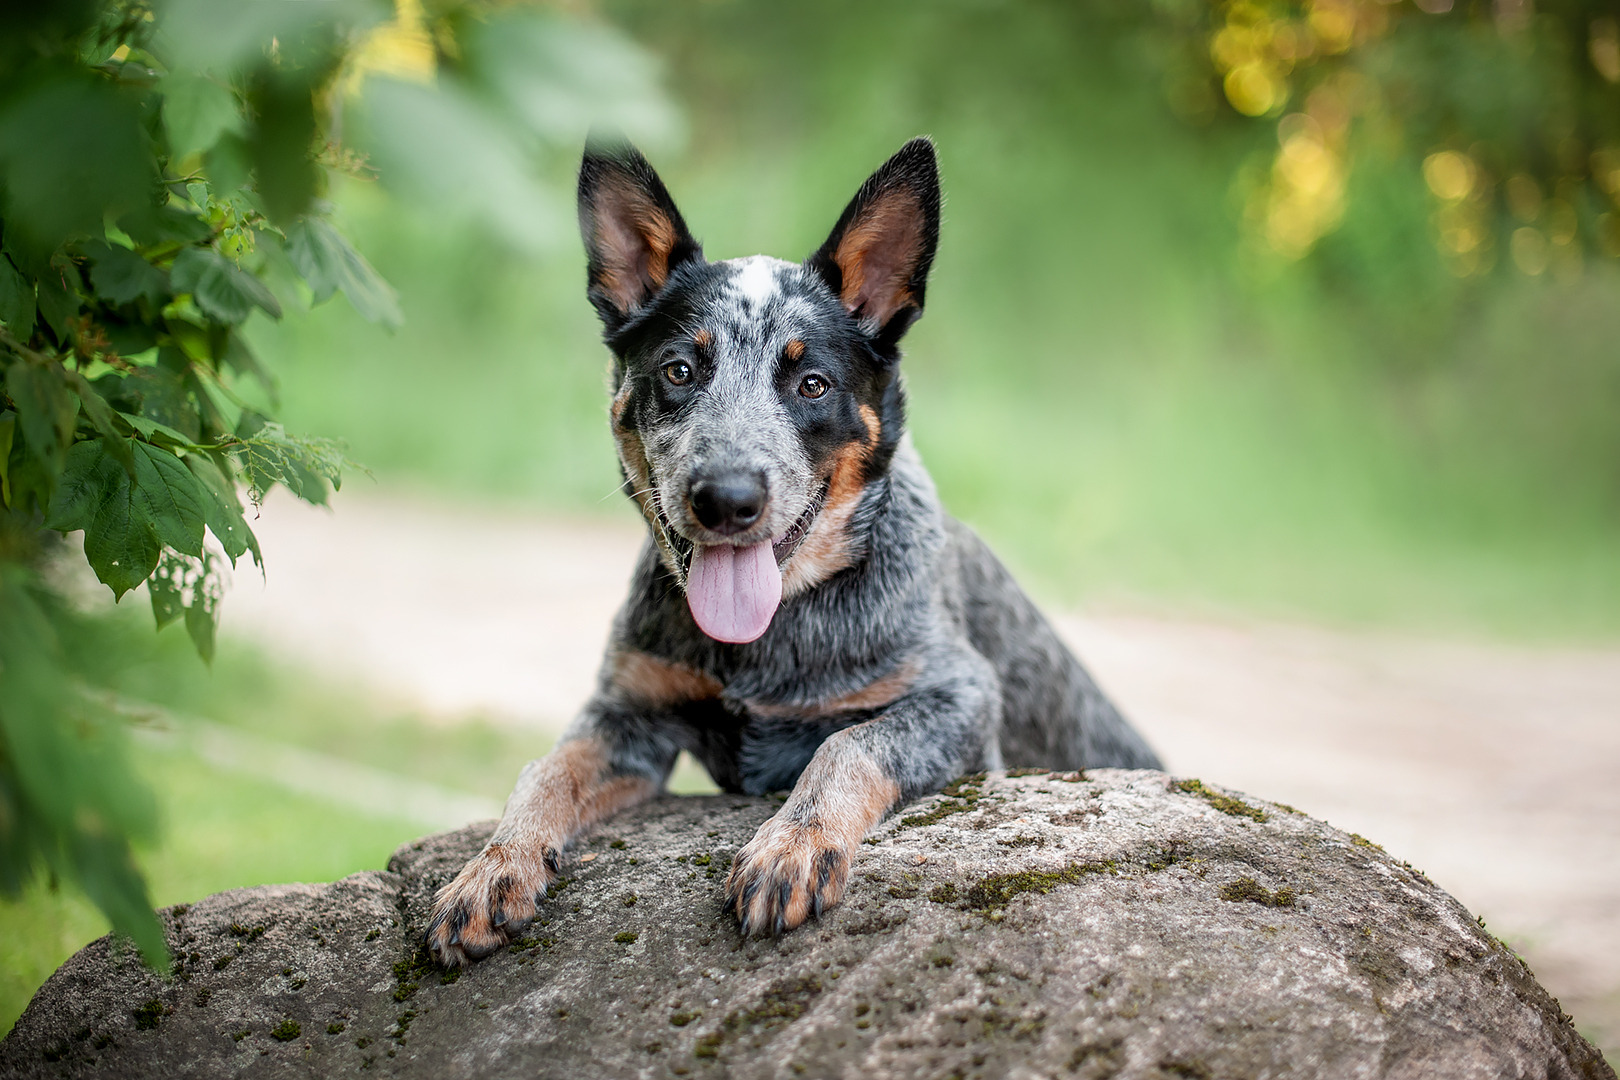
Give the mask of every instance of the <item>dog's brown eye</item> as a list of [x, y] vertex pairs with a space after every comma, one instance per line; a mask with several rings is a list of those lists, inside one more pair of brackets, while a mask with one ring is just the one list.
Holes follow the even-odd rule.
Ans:
[[805, 377], [801, 382], [799, 389], [799, 393], [806, 398], [815, 399], [824, 395], [829, 386], [828, 382], [820, 376], [812, 374]]
[[692, 371], [689, 365], [682, 361], [675, 361], [665, 365], [662, 370], [666, 378], [671, 384], [679, 386], [688, 384], [692, 378]]

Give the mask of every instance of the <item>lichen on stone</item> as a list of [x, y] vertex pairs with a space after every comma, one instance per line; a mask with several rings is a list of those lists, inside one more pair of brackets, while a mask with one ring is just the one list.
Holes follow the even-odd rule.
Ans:
[[1242, 877], [1221, 887], [1218, 894], [1222, 900], [1230, 902], [1250, 902], [1269, 907], [1293, 907], [1298, 896], [1292, 889], [1286, 887], [1273, 892], [1260, 885], [1251, 877]]
[[1202, 798], [1220, 812], [1233, 816], [1250, 818], [1258, 822], [1268, 821], [1268, 816], [1264, 810], [1249, 805], [1238, 799], [1215, 792], [1196, 779], [1171, 781], [1172, 789], [1197, 796]]
[[1117, 865], [1112, 859], [1098, 862], [1074, 863], [1057, 870], [1028, 870], [989, 875], [972, 884], [962, 896], [962, 907], [981, 913], [990, 913], [1006, 907], [1017, 896], [1027, 893], [1046, 894], [1062, 885], [1076, 885], [1090, 875], [1117, 873]]

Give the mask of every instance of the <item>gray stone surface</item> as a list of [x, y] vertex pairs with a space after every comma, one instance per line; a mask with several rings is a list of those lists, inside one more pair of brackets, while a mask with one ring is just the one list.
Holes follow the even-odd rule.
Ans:
[[0, 1048], [0, 1075], [158, 1077], [385, 1075], [448, 1077], [1184, 1077], [1606, 1077], [1615, 1075], [1517, 959], [1441, 889], [1367, 842], [1281, 806], [1140, 771], [988, 778], [919, 802], [886, 821], [860, 849], [845, 902], [821, 920], [778, 940], [741, 941], [720, 908], [724, 868], [776, 801], [722, 796], [663, 800], [613, 820], [571, 855], [565, 887], [545, 903], [530, 938], [453, 978], [425, 966], [417, 947], [430, 895], [483, 843], [488, 823], [406, 845], [383, 872], [358, 874], [337, 883], [241, 889], [164, 912], [178, 973], [159, 978], [108, 938], [86, 947], [47, 982]]

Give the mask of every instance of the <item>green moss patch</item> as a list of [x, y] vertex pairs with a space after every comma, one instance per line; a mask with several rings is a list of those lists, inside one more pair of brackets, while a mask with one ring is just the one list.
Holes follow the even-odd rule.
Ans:
[[301, 1035], [301, 1025], [295, 1020], [289, 1017], [273, 1028], [269, 1032], [272, 1037], [279, 1041], [285, 1042], [293, 1040]]
[[1264, 810], [1249, 805], [1235, 798], [1220, 794], [1206, 787], [1200, 780], [1194, 779], [1172, 781], [1172, 789], [1200, 797], [1221, 812], [1232, 816], [1249, 818], [1258, 822], [1268, 821], [1268, 816]]
[[1285, 888], [1272, 892], [1257, 883], [1254, 879], [1245, 877], [1223, 886], [1219, 891], [1220, 899], [1230, 902], [1250, 902], [1269, 907], [1294, 907], [1297, 897], [1293, 889]]
[[[1117, 873], [1117, 864], [1112, 860], [1090, 863], [1074, 863], [1058, 870], [1030, 870], [986, 876], [969, 887], [961, 896], [961, 907], [986, 915], [1004, 908], [1017, 896], [1029, 892], [1046, 894], [1061, 886], [1078, 884], [1088, 876], [1105, 873]], [[937, 902], [952, 902], [942, 897], [954, 895], [954, 887], [941, 886], [929, 897]]]
[[765, 994], [757, 1005], [750, 1009], [734, 1011], [727, 1016], [718, 1029], [699, 1038], [693, 1050], [694, 1055], [701, 1058], [715, 1058], [727, 1038], [768, 1034], [800, 1018], [814, 999], [824, 989], [821, 981], [813, 975], [779, 983]]
[[987, 776], [981, 772], [962, 777], [941, 790], [943, 798], [929, 810], [902, 818], [898, 826], [902, 828], [919, 827], [935, 824], [952, 815], [974, 810], [983, 796], [980, 786]]
[[156, 999], [150, 999], [132, 1011], [138, 1029], [145, 1030], [155, 1029], [165, 1012], [165, 1008], [162, 1002]]

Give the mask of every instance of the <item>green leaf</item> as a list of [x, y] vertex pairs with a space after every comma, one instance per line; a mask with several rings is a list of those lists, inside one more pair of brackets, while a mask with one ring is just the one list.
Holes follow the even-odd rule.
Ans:
[[93, 261], [91, 283], [100, 297], [114, 304], [127, 304], [142, 296], [157, 304], [167, 296], [169, 287], [166, 275], [137, 253], [121, 246], [97, 242], [86, 245], [86, 252]]
[[84, 532], [84, 556], [102, 583], [112, 590], [114, 598], [119, 598], [148, 578], [156, 567], [164, 548], [144, 501], [137, 496], [127, 474], [120, 468], [113, 478], [112, 489], [103, 500], [88, 528]]
[[171, 74], [158, 85], [163, 97], [163, 115], [173, 157], [179, 159], [195, 152], [209, 150], [225, 133], [240, 131], [241, 119], [238, 104], [228, 88], [203, 75]]
[[277, 394], [274, 380], [238, 332], [232, 331], [227, 338], [225, 346], [220, 355], [220, 360], [239, 375], [252, 378], [267, 390], [273, 402]]
[[71, 281], [77, 277], [77, 271], [64, 271], [60, 266], [53, 266], [38, 279], [38, 311], [59, 342], [66, 339], [69, 322], [82, 311], [82, 301]]
[[287, 222], [306, 212], [319, 189], [319, 168], [311, 153], [318, 130], [314, 99], [320, 69], [312, 67], [301, 71], [260, 65], [247, 90], [254, 123], [246, 139], [256, 181], [256, 188], [268, 218], [276, 224]]
[[113, 351], [121, 357], [134, 357], [157, 345], [157, 332], [155, 327], [141, 319], [127, 321], [110, 312], [106, 312], [98, 321]]
[[102, 439], [89, 439], [77, 443], [69, 450], [62, 473], [46, 513], [45, 527], [64, 532], [90, 528], [103, 502], [128, 485], [128, 474], [119, 464]]
[[313, 290], [315, 303], [322, 303], [341, 288], [359, 314], [369, 321], [396, 328], [402, 325], [403, 317], [396, 292], [330, 222], [320, 218], [305, 217], [288, 227], [286, 250], [295, 268]]
[[14, 438], [17, 415], [14, 411], [8, 410], [0, 414], [0, 506], [10, 507], [12, 503], [9, 458]]
[[138, 398], [140, 414], [183, 435], [188, 443], [196, 443], [201, 436], [201, 424], [199, 411], [186, 383], [189, 362], [180, 350], [164, 347], [159, 352], [158, 365], [140, 367], [125, 378], [123, 386], [125, 393]]
[[33, 286], [11, 263], [5, 256], [0, 255], [0, 323], [4, 323], [16, 339], [25, 342], [32, 336], [36, 306]]
[[188, 633], [201, 658], [210, 665], [215, 654], [215, 641], [218, 605], [223, 593], [223, 584], [213, 553], [206, 553], [202, 561], [201, 572], [192, 586], [190, 600], [185, 609], [185, 622]]
[[262, 565], [262, 557], [257, 540], [246, 522], [243, 509], [233, 484], [213, 461], [201, 455], [193, 454], [186, 457], [186, 462], [208, 496], [205, 503], [207, 525], [234, 564], [243, 553], [251, 551], [256, 564]]
[[6, 375], [6, 392], [16, 406], [25, 443], [31, 452], [42, 461], [54, 463], [71, 439], [79, 405], [65, 384], [65, 372], [57, 363], [46, 366], [24, 361], [12, 364]]
[[211, 229], [196, 213], [171, 204], [159, 206], [145, 205], [119, 218], [117, 224], [140, 246], [150, 246], [165, 243], [193, 244], [211, 236]]
[[39, 254], [55, 251], [70, 236], [99, 235], [105, 216], [135, 208], [146, 196], [157, 176], [138, 97], [87, 73], [82, 76], [24, 81], [25, 93], [9, 92], [0, 114], [0, 191], [5, 192], [0, 214], [6, 220], [8, 247], [20, 241]]
[[165, 551], [147, 584], [157, 630], [162, 630], [184, 614], [185, 608], [183, 599], [186, 573], [191, 564], [188, 560]]
[[64, 375], [69, 386], [78, 395], [82, 409], [93, 425], [104, 435], [113, 436], [119, 435], [114, 422], [114, 413], [111, 407], [79, 371], [71, 369], [64, 369]]
[[175, 454], [143, 442], [136, 442], [135, 447], [135, 497], [142, 505], [160, 540], [169, 547], [189, 555], [200, 556], [203, 551], [203, 535], [206, 522], [205, 493], [193, 474]]
[[176, 290], [191, 293], [199, 306], [205, 313], [226, 323], [240, 323], [256, 305], [275, 318], [281, 318], [282, 311], [279, 303], [267, 287], [254, 276], [241, 269], [223, 255], [211, 248], [188, 247], [177, 256], [171, 269], [171, 283]]
[[195, 449], [198, 444], [184, 433], [148, 417], [120, 412], [121, 418], [149, 441], [161, 445], [184, 449]]
[[[300, 498], [317, 505], [324, 505], [328, 499], [327, 484], [334, 489], [340, 488], [343, 468], [354, 465], [343, 452], [341, 445], [331, 440], [289, 435], [280, 425], [254, 416], [252, 434], [244, 436], [230, 451], [238, 456], [254, 502], [259, 502], [270, 487], [279, 482]], [[245, 412], [242, 427], [251, 419]]]
[[96, 832], [81, 832], [70, 840], [67, 851], [78, 884], [107, 917], [115, 932], [133, 941], [150, 968], [160, 968], [168, 960], [168, 952], [163, 929], [152, 907], [144, 879], [132, 855], [129, 844], [123, 837]]

